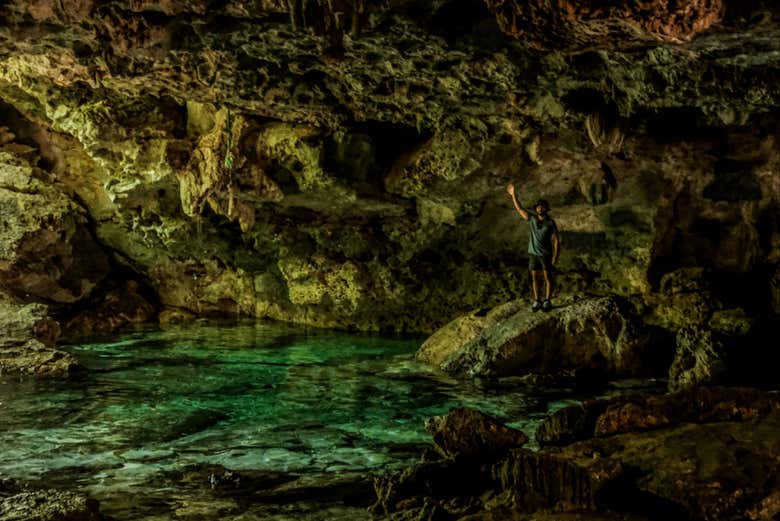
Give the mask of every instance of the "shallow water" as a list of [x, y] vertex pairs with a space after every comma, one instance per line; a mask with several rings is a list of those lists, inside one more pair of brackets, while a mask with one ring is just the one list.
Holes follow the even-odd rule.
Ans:
[[101, 501], [101, 511], [116, 520], [157, 519], [294, 519], [299, 520], [366, 519], [366, 505], [371, 502], [371, 477], [415, 462], [430, 442], [422, 421], [461, 405], [472, 406], [503, 419], [531, 437], [538, 422], [551, 411], [583, 398], [564, 391], [548, 392], [456, 381], [413, 360], [421, 338], [301, 330], [284, 326], [253, 323], [227, 326], [202, 325], [132, 333], [92, 343], [64, 347], [80, 358], [90, 371], [84, 379], [70, 382], [34, 382], [0, 376], [0, 476], [21, 479], [41, 486], [82, 489]]

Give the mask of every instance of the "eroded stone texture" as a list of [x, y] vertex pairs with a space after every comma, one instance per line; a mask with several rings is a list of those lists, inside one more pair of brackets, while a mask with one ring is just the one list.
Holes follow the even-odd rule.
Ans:
[[[516, 448], [495, 461], [475, 455], [470, 459], [429, 461], [377, 481], [378, 500], [374, 512], [387, 514], [387, 519], [455, 519], [485, 520], [500, 519], [546, 519], [552, 510], [555, 519], [626, 519], [758, 519], [763, 515], [777, 515], [778, 440], [775, 434], [780, 424], [777, 395], [749, 389], [720, 388], [667, 395], [590, 402], [583, 408], [602, 415], [597, 431], [571, 433], [563, 447], [548, 447], [535, 452]], [[553, 417], [573, 419], [572, 408], [557, 412]], [[581, 424], [577, 421], [564, 427], [577, 430]], [[665, 421], [648, 421], [664, 415]]]
[[32, 299], [59, 304], [73, 303], [86, 297], [108, 272], [108, 259], [91, 237], [83, 212], [56, 189], [45, 182], [45, 175], [15, 154], [0, 150], [0, 278], [0, 284], [4, 290], [28, 300]]
[[24, 492], [0, 499], [0, 518], [9, 521], [100, 521], [102, 517], [99, 512], [99, 505], [97, 501], [83, 494], [54, 490], [42, 490], [31, 492]]
[[[161, 304], [195, 314], [232, 313], [326, 326], [431, 331], [470, 309], [490, 307], [528, 294], [525, 251], [528, 230], [512, 211], [503, 187], [515, 180], [524, 205], [542, 195], [551, 201], [564, 243], [559, 281], [562, 291], [649, 295], [667, 273], [689, 268], [712, 269], [731, 288], [748, 287], [762, 310], [777, 309], [773, 281], [779, 260], [777, 110], [780, 100], [776, 5], [696, 0], [675, 3], [507, 2], [491, 11], [480, 2], [399, 3], [235, 1], [216, 4], [197, 1], [135, 2], [12, 2], [0, 5], [0, 92], [6, 151], [21, 158], [37, 154], [44, 177], [86, 208], [97, 238], [116, 260], [155, 290]], [[543, 53], [527, 46], [543, 42], [528, 21], [541, 20], [554, 29]], [[717, 297], [725, 307], [753, 311], [738, 290]], [[496, 22], [496, 12], [504, 30], [528, 30], [518, 42], [504, 35]], [[71, 291], [69, 303], [88, 294]], [[512, 23], [504, 11], [522, 13]]]
[[617, 48], [628, 48], [649, 43], [654, 39], [679, 42], [690, 39], [721, 20], [725, 10], [724, 2], [720, 0], [688, 0], [672, 3], [661, 0], [642, 2], [575, 0], [491, 1], [487, 3], [496, 14], [498, 22], [503, 31], [516, 38], [528, 40], [540, 48], [556, 47], [577, 50], [594, 46]]
[[64, 352], [54, 349], [54, 344], [60, 334], [60, 325], [49, 316], [47, 306], [40, 304], [28, 304], [24, 305], [16, 303], [7, 295], [0, 293], [0, 373], [21, 374], [40, 377], [64, 377], [80, 371], [81, 366], [75, 358]]
[[527, 437], [521, 432], [503, 425], [495, 419], [479, 411], [464, 407], [451, 410], [447, 415], [433, 417], [425, 422], [426, 430], [432, 435], [435, 448], [445, 457], [454, 457], [458, 455], [469, 457], [480, 456], [488, 459], [505, 452], [512, 448], [520, 447], [528, 441]]
[[[419, 357], [441, 360], [440, 365], [446, 372], [473, 376], [518, 376], [533, 372], [552, 372], [568, 368], [588, 368], [616, 375], [651, 374], [666, 366], [668, 356], [663, 345], [650, 346], [650, 333], [632, 311], [628, 303], [614, 298], [580, 300], [545, 313], [533, 313], [528, 306], [513, 308], [514, 313], [492, 322], [482, 322], [479, 332], [461, 337], [440, 333], [431, 337], [421, 349]], [[462, 318], [444, 329], [458, 329], [463, 322]]]

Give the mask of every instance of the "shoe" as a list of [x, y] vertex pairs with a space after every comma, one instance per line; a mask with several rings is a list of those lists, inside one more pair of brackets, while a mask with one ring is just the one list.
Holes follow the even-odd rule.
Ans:
[[542, 305], [542, 310], [544, 311], [548, 311], [552, 309], [552, 304], [550, 300], [544, 300], [544, 301]]
[[542, 308], [542, 304], [541, 301], [537, 300], [535, 300], [531, 308], [532, 311], [538, 311]]

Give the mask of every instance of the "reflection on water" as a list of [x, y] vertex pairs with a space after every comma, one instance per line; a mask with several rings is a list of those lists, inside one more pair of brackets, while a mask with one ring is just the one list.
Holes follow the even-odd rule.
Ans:
[[366, 519], [365, 505], [370, 501], [370, 476], [413, 463], [430, 440], [423, 427], [423, 420], [462, 405], [472, 406], [499, 417], [532, 436], [536, 423], [549, 411], [571, 403], [574, 397], [551, 393], [529, 394], [520, 390], [458, 382], [416, 362], [412, 356], [422, 339], [315, 331], [303, 331], [284, 326], [253, 324], [224, 327], [204, 325], [129, 334], [99, 342], [66, 347], [90, 368], [87, 378], [74, 382], [40, 382], [0, 377], [0, 477], [13, 477], [45, 486], [83, 489], [101, 501], [101, 510], [115, 519]]

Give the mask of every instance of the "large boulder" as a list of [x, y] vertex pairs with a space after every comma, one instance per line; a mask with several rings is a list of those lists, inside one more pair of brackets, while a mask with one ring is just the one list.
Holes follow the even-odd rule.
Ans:
[[[634, 315], [628, 302], [615, 297], [600, 297], [580, 300], [554, 309], [548, 313], [533, 313], [526, 307], [509, 305], [498, 308], [481, 321], [475, 318], [459, 318], [426, 341], [418, 353], [419, 358], [439, 363], [446, 372], [471, 376], [513, 376], [536, 372], [554, 372], [562, 369], [587, 367], [615, 375], [624, 376], [657, 373], [668, 365], [669, 355], [662, 346], [651, 346], [651, 334]], [[466, 335], [458, 335], [466, 328]]]

